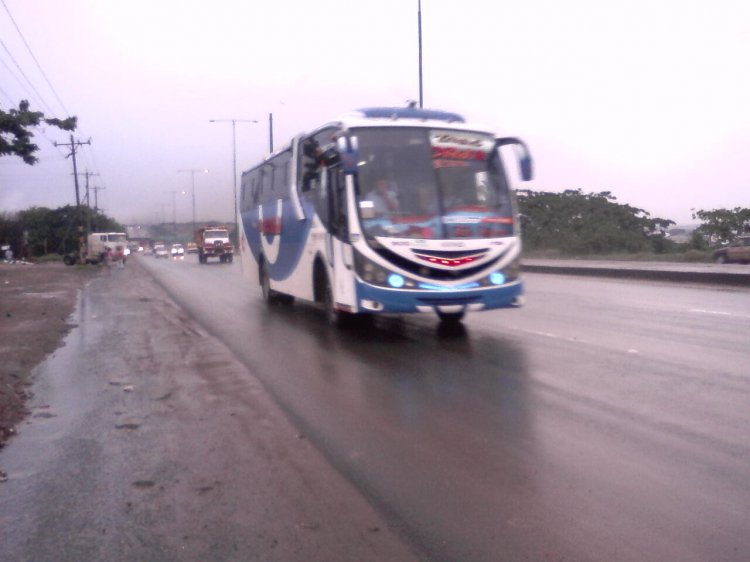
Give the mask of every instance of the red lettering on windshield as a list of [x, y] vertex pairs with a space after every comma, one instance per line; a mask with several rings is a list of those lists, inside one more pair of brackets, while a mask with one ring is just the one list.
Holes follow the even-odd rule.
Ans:
[[432, 155], [433, 159], [469, 160], [482, 161], [486, 161], [486, 153], [480, 150], [464, 149], [452, 147], [432, 147]]

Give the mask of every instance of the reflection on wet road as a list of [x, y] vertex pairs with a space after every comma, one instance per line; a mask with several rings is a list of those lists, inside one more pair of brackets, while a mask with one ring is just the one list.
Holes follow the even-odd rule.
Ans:
[[210, 331], [219, 336], [264, 383], [297, 426], [423, 556], [431, 560], [746, 560], [750, 554], [748, 462], [750, 458], [750, 424], [747, 335], [750, 330], [750, 295], [748, 290], [527, 274], [527, 307], [468, 316], [463, 330], [443, 334], [430, 316], [378, 320], [372, 325], [340, 332], [326, 326], [322, 313], [302, 304], [268, 308], [260, 298], [259, 289], [242, 278], [239, 264], [209, 268], [192, 261], [159, 263], [144, 257], [144, 263], [177, 300]]

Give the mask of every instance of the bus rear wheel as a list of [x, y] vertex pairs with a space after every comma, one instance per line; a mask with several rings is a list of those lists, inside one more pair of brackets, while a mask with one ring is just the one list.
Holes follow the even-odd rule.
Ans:
[[261, 289], [264, 301], [268, 304], [273, 304], [275, 301], [274, 295], [272, 290], [270, 287], [270, 280], [268, 275], [266, 266], [264, 261], [260, 261], [260, 270], [259, 272]]
[[262, 293], [264, 301], [269, 305], [274, 305], [284, 300], [285, 295], [284, 295], [273, 290], [270, 286], [270, 280], [265, 262], [261, 260], [259, 274]]

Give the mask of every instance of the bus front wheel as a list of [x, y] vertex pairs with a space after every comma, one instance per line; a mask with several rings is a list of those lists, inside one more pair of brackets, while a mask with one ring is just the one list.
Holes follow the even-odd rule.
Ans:
[[326, 318], [329, 324], [336, 327], [344, 327], [351, 318], [351, 314], [338, 310], [335, 305], [332, 288], [330, 282], [326, 279], [323, 295], [323, 301]]
[[437, 313], [439, 318], [442, 323], [447, 324], [455, 324], [460, 323], [466, 313], [464, 311], [458, 312], [442, 312], [438, 311]]

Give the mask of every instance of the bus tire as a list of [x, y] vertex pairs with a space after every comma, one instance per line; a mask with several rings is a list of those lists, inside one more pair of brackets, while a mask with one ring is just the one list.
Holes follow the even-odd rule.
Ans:
[[332, 287], [330, 282], [326, 277], [323, 293], [323, 301], [325, 314], [328, 324], [337, 328], [342, 328], [348, 325], [352, 319], [352, 314], [336, 309], [333, 297]]
[[278, 294], [270, 288], [270, 279], [267, 272], [265, 261], [261, 260], [260, 263], [259, 273], [261, 289], [264, 301], [269, 305], [275, 305], [278, 301]]
[[450, 312], [452, 313], [438, 311], [437, 313], [440, 320], [442, 324], [456, 324], [460, 323], [466, 313], [464, 311], [458, 312]]

